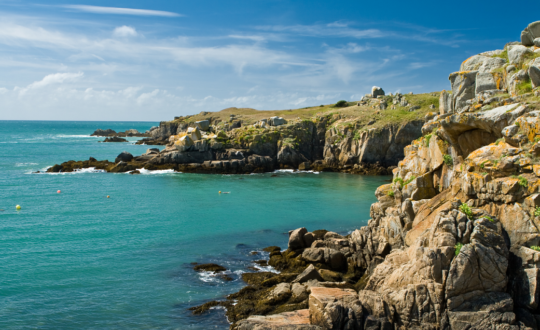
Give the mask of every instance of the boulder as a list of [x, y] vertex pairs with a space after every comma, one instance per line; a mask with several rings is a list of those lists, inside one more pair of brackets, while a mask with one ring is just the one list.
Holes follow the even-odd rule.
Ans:
[[201, 133], [198, 127], [189, 127], [187, 131], [187, 135], [190, 136], [193, 141], [196, 141], [201, 139], [202, 137]]
[[120, 137], [114, 136], [112, 137], [108, 137], [103, 141], [101, 142], [127, 142], [129, 141], [125, 139]]
[[236, 329], [241, 330], [322, 330], [320, 326], [310, 324], [309, 313], [308, 308], [303, 310], [300, 310], [265, 316], [251, 316], [244, 320], [238, 321]]
[[364, 321], [363, 307], [359, 300], [355, 291], [350, 289], [329, 288], [321, 287], [312, 287], [309, 299], [309, 303], [310, 321], [312, 325], [317, 325], [326, 330], [335, 330], [362, 329]]
[[532, 65], [529, 67], [528, 73], [531, 80], [532, 86], [533, 88], [540, 87], [540, 66]]
[[373, 98], [377, 98], [379, 96], [384, 96], [385, 94], [384, 90], [381, 88], [377, 86], [373, 86], [372, 89], [372, 94], [371, 94]]
[[536, 21], [536, 22], [531, 23], [522, 31], [521, 36], [521, 41], [522, 45], [527, 46], [532, 46], [534, 45], [534, 41], [535, 39], [540, 37], [540, 21]]
[[283, 301], [288, 299], [291, 295], [292, 294], [291, 289], [291, 285], [288, 283], [279, 283], [279, 284], [275, 286], [273, 290], [268, 295], [266, 300], [271, 304], [275, 304]]
[[133, 159], [133, 155], [130, 153], [126, 151], [122, 151], [117, 157], [116, 156], [115, 163], [117, 163], [121, 161], [125, 162], [129, 162]]
[[[540, 37], [538, 37], [533, 40], [534, 46], [539, 47], [540, 47]], [[535, 51], [536, 53], [536, 50]]]
[[302, 273], [298, 275], [296, 279], [292, 282], [295, 283], [303, 283], [311, 280], [324, 281], [324, 280], [317, 270], [313, 265], [309, 265]]
[[341, 270], [345, 269], [347, 264], [346, 259], [342, 252], [333, 249], [325, 248], [308, 248], [303, 251], [302, 256], [306, 260], [311, 263], [323, 263], [328, 265], [331, 269], [336, 270]]
[[192, 138], [188, 135], [184, 136], [174, 142], [174, 145], [178, 151], [183, 152], [185, 152], [189, 150], [194, 144], [194, 142]]
[[494, 78], [494, 77], [491, 73], [487, 72], [484, 73], [478, 72], [476, 78], [476, 86], [475, 93], [478, 94], [484, 91], [488, 90], [492, 90], [499, 89], [497, 83]]
[[454, 111], [458, 112], [462, 110], [468, 106], [467, 101], [473, 99], [475, 96], [475, 88], [476, 76], [478, 71], [464, 71], [450, 74], [449, 79], [451, 83], [452, 87], [453, 107]]
[[294, 250], [300, 249], [310, 246], [306, 244], [304, 240], [304, 236], [307, 232], [306, 228], [302, 227], [295, 230], [290, 231], [289, 234], [289, 238], [288, 245], [289, 249]]
[[286, 121], [285, 119], [280, 117], [274, 116], [275, 117], [270, 117], [268, 121], [271, 126], [278, 126], [283, 125], [287, 122]]
[[196, 127], [200, 129], [198, 130], [204, 131], [208, 131], [210, 126], [210, 124], [209, 120], [201, 120], [203, 121], [199, 121], [195, 122]]
[[518, 64], [522, 62], [523, 62], [525, 55], [532, 52], [530, 49], [522, 45], [513, 45], [508, 47], [508, 56], [510, 64]]

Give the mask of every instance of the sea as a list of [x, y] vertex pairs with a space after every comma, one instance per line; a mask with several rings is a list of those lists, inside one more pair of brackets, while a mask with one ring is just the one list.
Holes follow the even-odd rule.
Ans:
[[[70, 173], [44, 173], [49, 166], [70, 160], [105, 159], [112, 161], [122, 150], [137, 155], [157, 146], [134, 145], [139, 138], [128, 138], [128, 143], [100, 143], [104, 138], [89, 136], [97, 128], [121, 131], [133, 128], [143, 132], [159, 124], [154, 122], [73, 122], [51, 121], [0, 121], [0, 329], [228, 329], [230, 325], [223, 309], [217, 308], [201, 315], [192, 315], [188, 308], [210, 301], [222, 299], [246, 285], [241, 278], [242, 273], [252, 271], [253, 261], [268, 258], [262, 248], [275, 245], [286, 248], [289, 230], [305, 226], [309, 230], [325, 229], [345, 234], [367, 224], [371, 202], [375, 202], [374, 191], [380, 185], [388, 182], [389, 177], [363, 176], [335, 173], [277, 171], [273, 173], [241, 175], [193, 174], [142, 170], [140, 175], [106, 173], [91, 169]], [[225, 281], [211, 273], [193, 271], [193, 263], [217, 263], [227, 268], [226, 273], [234, 280]], [[275, 271], [270, 266], [259, 271]]]

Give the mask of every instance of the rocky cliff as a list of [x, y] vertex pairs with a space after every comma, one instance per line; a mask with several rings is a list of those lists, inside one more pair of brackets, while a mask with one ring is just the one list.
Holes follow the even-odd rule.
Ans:
[[[152, 151], [119, 163], [86, 161], [64, 163], [53, 167], [49, 171], [71, 171], [90, 166], [113, 172], [124, 172], [144, 168], [151, 170], [158, 169], [173, 169], [184, 172], [211, 173], [246, 173], [270, 171], [277, 169], [292, 169], [326, 171], [339, 171], [368, 174], [390, 174], [392, 169], [404, 156], [403, 150], [411, 141], [421, 136], [421, 129], [424, 122], [435, 115], [431, 110], [438, 106], [437, 94], [401, 95], [380, 95], [383, 91], [379, 88], [377, 98], [370, 94], [357, 103], [342, 103], [340, 108], [335, 105], [271, 112], [284, 115], [267, 117], [268, 112], [249, 109], [229, 109], [215, 113], [204, 112], [198, 115], [177, 118], [169, 122], [161, 122], [159, 126], [148, 131], [150, 137], [140, 140], [138, 144], [150, 144], [167, 145], [163, 151]], [[99, 130], [102, 135], [109, 132]]]
[[[248, 287], [229, 297], [228, 316], [237, 329], [540, 329], [540, 87], [535, 71], [540, 70], [540, 21], [528, 26], [522, 34], [522, 43], [508, 43], [503, 50], [483, 53], [466, 60], [458, 71], [449, 76], [453, 91], [440, 93], [440, 114], [431, 116], [422, 128], [423, 135], [404, 148], [404, 157], [393, 171], [393, 182], [379, 187], [375, 193], [378, 201], [371, 206], [369, 224], [346, 236], [320, 231], [309, 232], [304, 228], [290, 231], [287, 251], [272, 250], [269, 263], [283, 273], [260, 281], [250, 281], [251, 276], [245, 276]], [[362, 158], [361, 137], [356, 144], [344, 140], [337, 155], [326, 143], [323, 151], [325, 162], [332, 158], [344, 164], [343, 152]], [[397, 130], [387, 134], [397, 140], [401, 133]], [[325, 135], [326, 141], [334, 136], [330, 129]], [[390, 147], [379, 154], [389, 155]]]

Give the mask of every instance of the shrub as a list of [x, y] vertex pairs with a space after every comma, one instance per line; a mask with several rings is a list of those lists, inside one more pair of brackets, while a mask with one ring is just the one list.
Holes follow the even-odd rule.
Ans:
[[462, 247], [463, 247], [463, 244], [461, 243], [457, 243], [455, 246], [455, 256], [458, 256]]
[[394, 191], [391, 190], [387, 192], [387, 195], [390, 197], [394, 197]]
[[344, 100], [342, 100], [338, 101], [335, 105], [335, 107], [344, 107], [348, 106], [348, 102]]
[[540, 246], [531, 246], [530, 248], [536, 251], [540, 251]]
[[468, 219], [473, 220], [473, 216], [471, 208], [467, 204], [463, 203], [462, 203], [459, 208], [468, 218]]
[[519, 182], [518, 182], [520, 186], [524, 187], [528, 187], [528, 180], [522, 176], [521, 175], [519, 176], [518, 177]]
[[451, 156], [447, 154], [446, 153], [443, 157], [443, 160], [446, 165], [450, 167], [451, 166], [453, 165], [453, 160]]

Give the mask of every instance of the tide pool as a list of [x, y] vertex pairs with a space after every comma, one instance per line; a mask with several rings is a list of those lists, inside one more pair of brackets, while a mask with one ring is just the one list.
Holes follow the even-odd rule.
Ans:
[[[76, 173], [33, 174], [55, 164], [70, 160], [84, 160], [90, 157], [113, 160], [123, 150], [139, 155], [150, 147], [132, 144], [139, 138], [128, 138], [131, 143], [97, 143], [104, 138], [88, 137], [96, 128], [122, 130], [133, 128], [144, 131], [158, 123], [124, 122], [50, 122], [0, 121], [0, 210], [0, 278], [0, 329], [228, 329], [229, 325], [222, 310], [215, 310], [195, 317], [186, 309], [237, 291], [245, 285], [239, 276], [263, 256], [250, 254], [272, 244], [286, 248], [289, 230], [304, 226], [309, 230], [323, 229], [347, 233], [366, 224], [376, 187], [387, 182], [390, 177], [367, 177], [333, 173], [297, 173], [283, 172], [247, 175], [209, 175], [143, 171], [141, 175], [102, 173], [87, 170]], [[214, 262], [225, 266], [233, 281], [225, 282], [218, 277], [193, 272], [191, 262]], [[21, 205], [21, 211], [15, 211], [15, 205]], [[224, 190], [231, 194], [217, 194]]]

